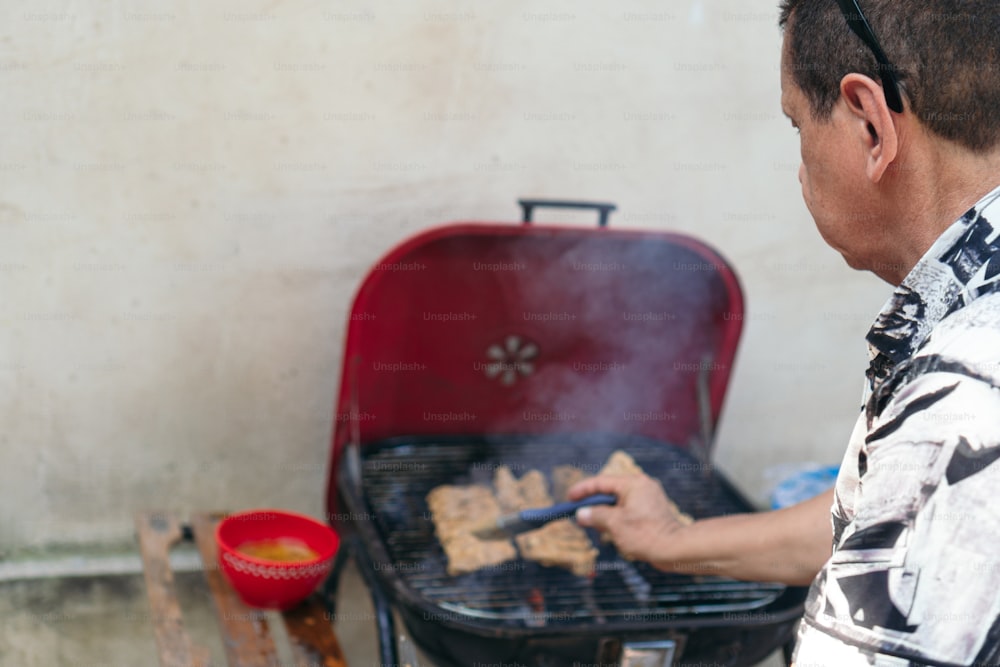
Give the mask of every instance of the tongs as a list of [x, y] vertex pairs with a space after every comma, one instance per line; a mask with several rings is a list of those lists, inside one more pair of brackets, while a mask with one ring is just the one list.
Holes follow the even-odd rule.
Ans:
[[500, 516], [494, 521], [472, 531], [474, 536], [483, 539], [502, 539], [539, 528], [553, 521], [573, 517], [578, 509], [597, 505], [613, 505], [618, 501], [614, 495], [602, 494], [596, 494], [576, 501], [560, 503], [541, 508], [528, 509], [513, 513]]

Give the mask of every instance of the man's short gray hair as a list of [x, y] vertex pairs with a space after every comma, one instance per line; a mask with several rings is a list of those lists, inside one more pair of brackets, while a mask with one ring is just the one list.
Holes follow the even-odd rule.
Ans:
[[[1000, 145], [1000, 5], [994, 0], [859, 0], [860, 5], [896, 72], [908, 109], [933, 133], [976, 152], [986, 152]], [[792, 78], [808, 98], [815, 118], [828, 119], [840, 95], [840, 81], [847, 73], [858, 72], [879, 81], [878, 66], [872, 52], [851, 31], [835, 0], [781, 0], [779, 25], [785, 29]]]

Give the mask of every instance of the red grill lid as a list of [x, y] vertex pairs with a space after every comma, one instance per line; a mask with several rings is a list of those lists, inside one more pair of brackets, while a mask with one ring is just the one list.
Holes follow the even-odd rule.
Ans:
[[742, 326], [743, 302], [738, 280], [725, 261], [704, 243], [683, 234], [506, 223], [458, 223], [432, 229], [401, 243], [372, 268], [359, 289], [350, 314], [333, 440], [332, 482], [343, 446], [354, 438], [362, 445], [398, 435], [604, 432], [643, 435], [685, 447], [707, 461]]

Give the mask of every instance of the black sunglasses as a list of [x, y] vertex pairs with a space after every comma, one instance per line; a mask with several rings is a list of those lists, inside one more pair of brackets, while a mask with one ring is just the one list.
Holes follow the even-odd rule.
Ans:
[[895, 67], [890, 63], [872, 29], [856, 0], [837, 0], [843, 15], [852, 31], [869, 47], [877, 60], [879, 74], [882, 81], [885, 98], [890, 109], [898, 113], [903, 113], [903, 103], [900, 93], [900, 86], [899, 81], [895, 74]]

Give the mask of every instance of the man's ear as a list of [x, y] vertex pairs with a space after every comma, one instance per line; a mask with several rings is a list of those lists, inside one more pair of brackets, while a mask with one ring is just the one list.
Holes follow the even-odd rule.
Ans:
[[845, 101], [849, 112], [856, 122], [854, 126], [857, 131], [856, 137], [864, 144], [867, 158], [866, 163], [866, 173], [873, 183], [879, 183], [898, 155], [900, 137], [893, 113], [887, 105], [881, 86], [871, 78], [857, 73], [850, 73], [843, 78], [840, 85], [841, 95]]

